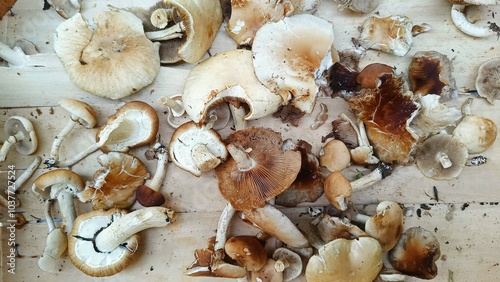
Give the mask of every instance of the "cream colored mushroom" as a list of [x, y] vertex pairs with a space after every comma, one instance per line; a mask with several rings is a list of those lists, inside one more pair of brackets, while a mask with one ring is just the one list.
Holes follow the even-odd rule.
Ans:
[[490, 59], [480, 65], [476, 79], [475, 84], [477, 92], [479, 96], [487, 99], [489, 103], [493, 104], [496, 99], [500, 99], [500, 57], [496, 57], [491, 59]]
[[466, 16], [466, 10], [467, 6], [472, 5], [496, 5], [500, 4], [500, 0], [467, 0], [463, 1], [451, 1], [452, 3], [457, 2], [461, 4], [453, 4], [451, 11], [451, 18], [456, 27], [461, 31], [466, 34], [475, 37], [487, 37], [500, 34], [500, 29], [496, 24], [492, 23], [482, 26], [478, 24], [469, 21]]
[[35, 152], [38, 147], [38, 139], [35, 130], [31, 121], [24, 117], [20, 116], [12, 116], [5, 121], [4, 126], [4, 131], [7, 138], [2, 145], [0, 149], [0, 162], [5, 160], [10, 149], [14, 145], [16, 149], [20, 154], [25, 155], [29, 155]]
[[59, 15], [65, 19], [67, 19], [71, 17], [80, 12], [81, 6], [80, 2], [82, 1], [80, 0], [47, 0], [47, 4], [48, 2], [55, 10]]
[[56, 228], [50, 210], [51, 203], [51, 199], [47, 199], [45, 205], [45, 216], [47, 223], [49, 231], [47, 235], [46, 244], [42, 255], [38, 261], [38, 265], [41, 270], [52, 273], [57, 273], [60, 269], [59, 265], [61, 256], [63, 255], [67, 248], [68, 241], [66, 233], [64, 232], [64, 228]]

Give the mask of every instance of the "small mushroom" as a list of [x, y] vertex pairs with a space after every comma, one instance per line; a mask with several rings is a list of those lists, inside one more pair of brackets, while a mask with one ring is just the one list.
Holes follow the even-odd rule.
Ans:
[[250, 272], [249, 277], [249, 282], [283, 282], [284, 280], [284, 276], [282, 272], [280, 272], [276, 271], [275, 266], [276, 261], [270, 258], [268, 258], [265, 265], [259, 270]]
[[500, 99], [500, 57], [496, 57], [485, 62], [481, 64], [478, 70], [478, 74], [476, 78], [475, 85], [477, 91], [479, 96], [487, 99], [489, 103], [493, 104], [494, 100]]
[[98, 27], [95, 31], [89, 29], [85, 20], [79, 12], [69, 19], [63, 22], [57, 27], [55, 32], [54, 49], [73, 83], [83, 90], [98, 96], [113, 99], [119, 99], [130, 95], [134, 93], [153, 82], [160, 68], [159, 49], [159, 43], [154, 43], [147, 39], [144, 32], [141, 20], [131, 13], [123, 10], [102, 12], [93, 17]]
[[301, 274], [302, 270], [302, 260], [300, 255], [286, 248], [282, 247], [275, 250], [272, 257], [275, 261], [275, 271], [283, 273], [283, 281], [290, 281], [296, 278]]
[[339, 238], [350, 239], [355, 239], [361, 237], [368, 236], [364, 231], [357, 226], [353, 224], [346, 218], [341, 219], [341, 218], [324, 213], [318, 217], [311, 222], [311, 224], [315, 225], [317, 229], [318, 234], [323, 242], [327, 243], [334, 240]]
[[353, 181], [349, 181], [341, 172], [337, 171], [330, 173], [326, 178], [324, 187], [325, 195], [329, 202], [336, 208], [344, 212], [348, 208], [347, 203], [347, 199], [352, 196], [353, 193], [370, 187], [379, 181], [389, 176], [392, 172], [392, 167], [384, 163], [380, 162], [374, 170], [368, 174], [361, 177]]
[[320, 150], [319, 155], [319, 159], [320, 165], [325, 167], [331, 172], [336, 171], [340, 171], [346, 168], [350, 165], [351, 159], [351, 155], [349, 150], [346, 145], [342, 141], [338, 140], [331, 140], [325, 144]]
[[92, 277], [102, 277], [114, 275], [128, 266], [132, 261], [134, 255], [139, 247], [140, 231], [150, 228], [167, 226], [173, 222], [174, 211], [170, 209], [162, 207], [146, 207], [129, 213], [125, 210], [115, 209], [111, 209], [107, 211], [97, 210], [86, 213], [81, 215], [76, 219], [74, 228], [70, 235], [68, 243], [68, 251], [71, 261], [79, 270]]
[[67, 248], [68, 241], [66, 233], [64, 232], [64, 228], [56, 228], [51, 214], [50, 212], [50, 208], [52, 200], [47, 198], [45, 205], [45, 216], [47, 223], [49, 232], [47, 236], [46, 245], [42, 254], [38, 261], [38, 265], [41, 270], [52, 273], [57, 273], [60, 269], [60, 259], [66, 250]]
[[433, 179], [451, 179], [459, 175], [467, 160], [468, 156], [468, 152], [467, 148], [458, 138], [448, 134], [442, 133], [427, 138], [422, 144], [417, 147], [416, 154], [416, 160], [419, 170], [426, 176]]
[[474, 98], [468, 98], [464, 103], [462, 107], [462, 112], [463, 118], [457, 125], [451, 134], [464, 144], [470, 154], [480, 153], [492, 146], [496, 139], [497, 133], [497, 128], [495, 122], [491, 119], [472, 114], [470, 109], [473, 99]]
[[85, 186], [83, 179], [76, 173], [70, 170], [62, 169], [56, 169], [45, 172], [33, 181], [32, 189], [33, 193], [42, 199], [46, 200], [49, 199], [57, 199], [63, 219], [65, 230], [68, 234], [71, 232], [76, 215], [75, 207], [73, 197], [77, 196], [79, 192], [83, 190]]
[[205, 125], [197, 125], [195, 122], [191, 121], [185, 123], [177, 128], [172, 135], [169, 146], [169, 150], [170, 158], [176, 166], [198, 177], [204, 172], [210, 171], [218, 166], [221, 162], [227, 158], [228, 154], [224, 143], [219, 133], [209, 126]]
[[307, 282], [347, 281], [370, 282], [374, 280], [383, 266], [382, 259], [382, 249], [378, 241], [370, 237], [361, 237], [357, 239], [350, 240], [341, 238], [331, 241], [320, 248], [317, 255], [312, 256], [307, 264], [305, 272]]
[[[349, 117], [342, 113], [339, 116], [339, 121], [346, 122], [350, 124], [352, 130], [354, 130], [357, 139], [356, 146], [350, 150], [351, 158], [353, 163], [363, 165], [374, 164], [378, 164], [379, 160], [374, 154], [373, 148], [370, 143], [366, 134], [364, 123], [361, 121], [359, 121], [357, 126]], [[352, 140], [351, 144], [355, 143]]]
[[255, 271], [261, 269], [265, 264], [267, 259], [267, 255], [263, 245], [260, 242], [255, 236], [235, 236], [230, 238], [225, 242], [224, 249], [227, 255], [231, 258], [237, 261], [242, 267], [248, 271]]
[[423, 279], [434, 279], [439, 271], [435, 262], [439, 259], [441, 254], [439, 242], [435, 236], [430, 232], [420, 227], [411, 227], [403, 233], [395, 247], [389, 251], [389, 260], [392, 266], [399, 271], [405, 274]]
[[4, 128], [5, 135], [9, 137], [4, 141], [4, 142], [0, 149], [0, 162], [5, 160], [10, 149], [14, 145], [16, 149], [20, 154], [25, 155], [29, 155], [35, 152], [38, 146], [38, 139], [32, 123], [26, 118], [19, 116], [12, 116], [5, 121]]
[[[332, 131], [325, 136], [322, 137], [321, 142], [324, 143], [329, 138], [333, 138], [342, 141], [349, 149], [353, 149], [359, 146], [358, 139], [358, 134], [359, 130], [352, 121], [341, 117], [340, 117], [333, 120], [331, 124], [332, 124]], [[340, 114], [344, 116], [346, 114]]]
[[70, 114], [70, 118], [66, 125], [58, 135], [56, 136], [51, 148], [49, 159], [44, 162], [49, 165], [52, 165], [58, 162], [59, 158], [59, 149], [62, 143], [66, 137], [77, 124], [79, 124], [89, 129], [94, 128], [97, 123], [96, 114], [92, 107], [86, 103], [81, 101], [69, 98], [65, 98], [59, 102], [60, 107], [65, 110]]
[[496, 0], [492, 1], [486, 0], [485, 1], [461, 1], [460, 4], [453, 4], [451, 10], [451, 18], [456, 27], [461, 31], [466, 34], [475, 37], [487, 37], [500, 34], [500, 30], [495, 23], [490, 23], [487, 25], [481, 26], [481, 25], [470, 22], [465, 15], [467, 6], [470, 5], [462, 5], [464, 4], [483, 5], [496, 5], [500, 4], [500, 2]]
[[136, 190], [136, 198], [138, 202], [142, 205], [146, 207], [153, 206], [162, 206], [165, 202], [165, 196], [159, 191], [165, 178], [167, 172], [168, 156], [168, 150], [161, 142], [157, 142], [154, 146], [154, 150], [158, 156], [157, 167], [156, 171], [153, 177], [150, 182], [146, 185], [139, 185]]

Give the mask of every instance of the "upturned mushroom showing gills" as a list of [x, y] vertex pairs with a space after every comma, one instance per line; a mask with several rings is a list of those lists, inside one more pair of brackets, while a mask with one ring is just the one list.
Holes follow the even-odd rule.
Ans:
[[219, 185], [219, 189], [223, 197], [237, 210], [246, 210], [254, 208], [263, 207], [267, 201], [275, 197], [289, 187], [295, 180], [300, 170], [301, 164], [301, 156], [299, 152], [293, 151], [281, 151], [282, 141], [281, 134], [270, 129], [255, 127], [250, 127], [236, 131], [231, 134], [224, 140], [231, 157], [220, 165], [215, 170]]
[[76, 155], [69, 159], [57, 162], [53, 165], [61, 167], [71, 166], [78, 162], [87, 156], [99, 149], [105, 152], [113, 151], [126, 152], [131, 148], [146, 144], [152, 142], [156, 136], [159, 124], [159, 119], [155, 109], [146, 103], [139, 101], [132, 101], [126, 103], [112, 115], [108, 117], [105, 124], [100, 127], [96, 135], [96, 142]]
[[113, 99], [119, 99], [131, 95], [153, 82], [160, 68], [159, 49], [159, 43], [152, 43], [144, 34], [141, 20], [131, 13], [125, 10], [102, 12], [97, 14], [94, 19], [97, 25], [97, 30], [91, 30], [80, 13], [61, 23], [56, 29], [54, 44], [54, 50], [65, 68], [71, 80], [81, 89], [97, 96]]
[[172, 135], [169, 145], [169, 152], [170, 158], [174, 164], [180, 168], [189, 172], [195, 176], [199, 177], [204, 172], [210, 171], [218, 166], [221, 162], [227, 158], [228, 154], [224, 143], [220, 134], [208, 125], [197, 125], [195, 122], [191, 121], [185, 123], [177, 128]]
[[382, 249], [378, 241], [370, 237], [363, 237], [350, 240], [341, 238], [331, 241], [319, 249], [319, 253], [310, 258], [305, 271], [306, 280], [310, 282], [370, 282], [374, 280], [383, 266], [382, 259]]
[[182, 97], [184, 108], [193, 121], [196, 123], [204, 122], [207, 118], [208, 109], [222, 101], [239, 105], [245, 104], [248, 108], [248, 113], [244, 116], [244, 120], [250, 120], [260, 118], [274, 113], [283, 102], [282, 98], [278, 95], [273, 94], [270, 90], [260, 83], [256, 76], [252, 62], [252, 52], [247, 50], [232, 50], [217, 54], [209, 58], [193, 67], [187, 77]]
[[65, 98], [59, 102], [60, 107], [65, 110], [70, 114], [70, 118], [66, 125], [61, 132], [57, 134], [51, 148], [49, 159], [44, 162], [49, 165], [52, 165], [58, 162], [59, 158], [59, 150], [61, 145], [64, 140], [75, 126], [79, 124], [89, 129], [95, 127], [97, 123], [97, 115], [91, 106], [81, 101], [69, 98]]
[[487, 99], [489, 103], [493, 104], [494, 100], [500, 99], [500, 57], [496, 57], [489, 60], [481, 64], [478, 70], [478, 74], [476, 78], [475, 85], [477, 91], [479, 96]]
[[128, 266], [132, 262], [139, 247], [140, 237], [140, 232], [146, 229], [164, 227], [172, 223], [174, 216], [174, 211], [170, 209], [162, 207], [146, 207], [129, 213], [125, 210], [117, 209], [111, 209], [107, 211], [97, 210], [80, 215], [75, 222], [75, 227], [70, 235], [68, 243], [68, 253], [72, 263], [80, 270], [86, 274], [93, 277], [100, 277], [111, 276], [119, 272]]
[[0, 149], [0, 162], [5, 160], [10, 149], [13, 145], [18, 152], [23, 155], [29, 155], [35, 152], [38, 146], [38, 139], [32, 123], [26, 118], [19, 116], [12, 116], [5, 121], [4, 128], [5, 135], [9, 137], [4, 142]]
[[252, 47], [253, 57], [253, 64], [255, 68], [255, 73], [260, 82], [277, 94], [281, 96], [285, 102], [305, 113], [310, 114], [314, 107], [319, 88], [314, 80], [333, 64], [330, 51], [334, 41], [333, 24], [319, 17], [307, 14], [299, 14], [290, 17], [286, 17], [279, 21], [267, 23], [257, 31]]

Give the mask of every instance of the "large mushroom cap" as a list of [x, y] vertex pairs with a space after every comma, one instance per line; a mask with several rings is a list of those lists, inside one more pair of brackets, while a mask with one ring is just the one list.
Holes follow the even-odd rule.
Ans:
[[254, 236], [235, 236], [228, 239], [225, 244], [224, 247], [226, 254], [233, 259], [239, 262], [240, 265], [248, 271], [255, 271], [260, 269], [266, 264], [267, 254], [263, 246], [258, 239]]
[[38, 140], [37, 135], [34, 129], [33, 125], [30, 120], [21, 116], [13, 116], [8, 118], [4, 125], [4, 131], [7, 137], [10, 136], [16, 136], [15, 141], [16, 139], [15, 146], [16, 150], [21, 154], [25, 155], [29, 155], [35, 152], [38, 146]]
[[282, 103], [281, 97], [272, 93], [271, 91], [261, 84], [255, 75], [254, 68], [252, 62], [252, 52], [247, 50], [233, 50], [218, 54], [193, 67], [186, 80], [184, 91], [182, 97], [183, 104], [187, 114], [191, 117], [194, 122], [198, 123], [205, 121], [207, 110], [212, 106], [223, 101], [230, 102], [243, 102], [249, 107], [249, 111], [245, 118], [247, 120], [260, 118], [274, 113]]
[[319, 17], [307, 14], [300, 14], [284, 18], [276, 23], [267, 23], [257, 31], [252, 47], [254, 58], [253, 62], [258, 79], [267, 87], [276, 93], [282, 96], [284, 101], [288, 101], [297, 108], [306, 113], [311, 114], [319, 88], [315, 83], [315, 79], [322, 66], [322, 62], [329, 52], [334, 40], [333, 25], [329, 22]]
[[252, 163], [250, 167], [243, 169], [239, 168], [234, 156], [223, 163], [216, 168], [216, 175], [219, 182], [219, 189], [224, 198], [229, 201], [234, 208], [238, 210], [247, 210], [252, 208], [263, 207], [268, 199], [272, 199], [289, 187], [291, 183], [295, 180], [301, 166], [301, 158], [299, 152], [291, 151], [282, 151], [281, 148], [282, 143], [281, 134], [265, 128], [250, 127], [234, 132], [225, 139], [226, 144], [232, 144], [240, 147], [246, 152]]
[[487, 61], [480, 65], [475, 83], [476, 89], [478, 92], [479, 96], [486, 98], [489, 102], [493, 104], [494, 100], [500, 99], [500, 57], [496, 57]]
[[145, 37], [141, 20], [129, 12], [123, 10], [100, 12], [94, 19], [97, 25], [97, 31], [90, 30], [80, 12], [57, 26], [54, 44], [54, 49], [64, 66], [71, 80], [80, 88], [95, 95], [112, 99], [119, 99], [134, 93], [153, 82], [159, 70], [160, 62], [158, 50], [160, 45], [153, 43]]
[[[44, 173], [35, 179], [33, 183], [32, 190], [36, 195], [45, 199], [53, 198], [58, 195], [56, 190], [66, 189], [70, 191], [74, 194], [84, 189], [85, 183], [80, 175], [70, 170], [64, 169], [56, 169]], [[46, 189], [48, 188], [54, 186], [52, 185], [56, 186], [52, 189]]]
[[390, 250], [395, 246], [403, 231], [403, 211], [397, 202], [389, 201], [383, 201], [376, 207], [376, 214], [365, 223], [365, 232], [370, 236], [378, 240], [384, 252]]

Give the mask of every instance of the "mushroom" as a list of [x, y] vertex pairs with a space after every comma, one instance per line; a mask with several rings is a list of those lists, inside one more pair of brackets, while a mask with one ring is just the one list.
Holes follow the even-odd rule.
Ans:
[[98, 27], [96, 31], [89, 29], [85, 20], [79, 12], [69, 19], [61, 23], [56, 29], [54, 44], [54, 49], [73, 83], [83, 90], [98, 96], [113, 99], [119, 99], [130, 95], [134, 93], [153, 82], [160, 68], [159, 49], [159, 43], [153, 43], [147, 39], [144, 33], [141, 20], [131, 13], [123, 10], [102, 12], [93, 17]]
[[197, 125], [195, 122], [191, 121], [185, 123], [177, 128], [172, 135], [169, 146], [169, 150], [170, 158], [176, 166], [198, 177], [204, 172], [210, 171], [218, 166], [221, 162], [227, 158], [227, 151], [224, 143], [219, 133], [209, 126], [205, 125]]
[[485, 62], [481, 64], [478, 70], [478, 74], [476, 78], [475, 85], [477, 91], [479, 96], [487, 99], [489, 103], [493, 104], [494, 100], [500, 99], [500, 57], [496, 57]]
[[370, 237], [359, 237], [361, 238], [349, 240], [341, 238], [331, 241], [320, 248], [317, 255], [312, 256], [307, 264], [305, 272], [306, 280], [310, 282], [347, 281], [370, 282], [374, 280], [383, 266], [382, 259], [382, 249], [378, 241]]
[[353, 224], [351, 224], [347, 218], [342, 219], [338, 217], [323, 213], [318, 217], [311, 222], [311, 224], [315, 225], [317, 229], [318, 234], [323, 242], [329, 242], [339, 238], [350, 239], [355, 239], [361, 237], [368, 236], [364, 231], [357, 226]]
[[32, 188], [33, 193], [43, 200], [52, 199], [57, 199], [65, 227], [65, 232], [70, 233], [72, 229], [76, 214], [73, 198], [77, 196], [78, 193], [84, 189], [85, 184], [82, 178], [76, 173], [70, 170], [62, 169], [57, 169], [48, 171], [37, 177], [33, 183]]
[[77, 124], [83, 125], [85, 127], [89, 129], [96, 127], [97, 122], [96, 118], [97, 116], [95, 112], [91, 106], [81, 101], [69, 98], [63, 98], [59, 103], [60, 107], [65, 110], [70, 114], [70, 118], [66, 125], [58, 135], [56, 136], [51, 148], [50, 155], [49, 159], [44, 162], [45, 164], [52, 165], [58, 162], [59, 158], [59, 150], [61, 145], [63, 141], [66, 137]]
[[259, 270], [250, 272], [249, 277], [249, 281], [252, 282], [280, 282], [284, 281], [284, 276], [282, 272], [280, 272], [276, 271], [275, 266], [276, 261], [270, 258], [268, 258], [265, 265]]
[[389, 176], [392, 172], [392, 167], [384, 163], [380, 162], [374, 170], [368, 174], [350, 182], [340, 171], [335, 171], [326, 176], [324, 188], [325, 196], [332, 205], [339, 210], [344, 211], [348, 208], [347, 203], [347, 198], [351, 197], [353, 193], [370, 187], [379, 181]]
[[157, 168], [155, 173], [148, 185], [139, 185], [136, 190], [136, 198], [138, 202], [142, 205], [146, 207], [153, 206], [162, 206], [165, 202], [165, 196], [159, 191], [164, 180], [167, 172], [168, 156], [168, 150], [164, 145], [157, 141], [154, 146], [154, 152], [158, 155]]
[[379, 77], [384, 74], [394, 74], [394, 69], [390, 66], [380, 63], [373, 63], [364, 67], [359, 73], [356, 78], [356, 82], [363, 88], [376, 88], [380, 85], [380, 81]]
[[480, 153], [492, 146], [496, 139], [497, 133], [497, 128], [495, 122], [491, 119], [472, 114], [470, 109], [473, 98], [468, 98], [464, 103], [462, 107], [462, 112], [463, 118], [457, 125], [451, 134], [464, 144], [470, 154]]
[[16, 177], [16, 179], [14, 182], [13, 189], [9, 189], [9, 191], [15, 192], [26, 183], [26, 182], [34, 173], [41, 163], [42, 159], [38, 155], [20, 176]]
[[81, 0], [47, 0], [48, 5], [49, 4], [53, 7], [58, 14], [65, 19], [67, 19], [71, 17], [80, 12], [81, 6], [80, 4]]
[[417, 165], [420, 171], [427, 177], [440, 180], [451, 179], [459, 175], [467, 160], [468, 156], [468, 151], [466, 146], [458, 138], [448, 134], [442, 133], [427, 138], [422, 144], [417, 147], [416, 156]]
[[32, 123], [26, 118], [19, 116], [12, 116], [5, 121], [4, 128], [5, 135], [9, 137], [4, 141], [4, 142], [0, 149], [0, 162], [5, 160], [10, 149], [14, 145], [16, 150], [23, 155], [29, 155], [35, 152], [38, 146], [38, 139]]
[[237, 261], [242, 267], [248, 271], [255, 271], [261, 269], [265, 264], [267, 259], [267, 255], [263, 245], [260, 242], [255, 236], [235, 236], [230, 238], [225, 242], [224, 249], [227, 255], [231, 258]]
[[[470, 5], [496, 5], [500, 4], [500, 1], [496, 0], [467, 0], [458, 2], [459, 4], [453, 4], [451, 10], [451, 18], [456, 27], [461, 31], [466, 34], [475, 37], [488, 37], [494, 35], [499, 35], [500, 31], [499, 27], [494, 23], [488, 23], [488, 25], [481, 26], [481, 25], [470, 22], [465, 15], [466, 11], [466, 7]], [[456, 2], [458, 1], [453, 0], [452, 3]]]
[[118, 152], [109, 152], [109, 153], [98, 156], [97, 161], [102, 167], [95, 172], [93, 181], [88, 181], [85, 190], [78, 194], [78, 198], [83, 202], [92, 202], [93, 209], [101, 209], [120, 208], [127, 209], [131, 207], [136, 200], [136, 191], [140, 185], [144, 184], [146, 179], [150, 177], [145, 165], [141, 160], [130, 154]]
[[224, 198], [237, 210], [248, 210], [254, 208], [263, 207], [267, 201], [277, 196], [290, 186], [295, 180], [300, 170], [301, 164], [301, 157], [299, 152], [281, 150], [282, 143], [281, 134], [270, 129], [254, 127], [250, 127], [236, 131], [229, 135], [225, 140], [228, 150], [232, 157], [218, 166], [215, 170], [219, 185], [219, 190]]
[[325, 167], [331, 172], [336, 171], [340, 171], [346, 168], [350, 165], [351, 159], [351, 155], [349, 150], [345, 144], [342, 141], [334, 139], [336, 140], [331, 140], [324, 145], [320, 150], [319, 155], [319, 159], [320, 165]]
[[338, 3], [338, 9], [341, 11], [347, 8], [352, 11], [360, 13], [369, 13], [373, 11], [377, 8], [381, 1], [382, 0], [334, 0], [334, 2]]
[[274, 93], [280, 95], [285, 102], [305, 113], [310, 114], [314, 107], [319, 87], [314, 80], [333, 64], [330, 50], [334, 42], [333, 24], [319, 17], [307, 14], [299, 14], [283, 18], [277, 22], [266, 23], [257, 32], [252, 47], [254, 68], [257, 78]]
[[[350, 150], [350, 153], [353, 163], [362, 165], [373, 164], [377, 164], [380, 160], [375, 156], [373, 154], [373, 148], [370, 143], [366, 134], [364, 123], [360, 120], [357, 126], [349, 117], [342, 113], [339, 116], [339, 121], [346, 122], [350, 124], [350, 129], [354, 130], [357, 139], [356, 146]], [[354, 144], [354, 141], [351, 141], [350, 144]]]
[[46, 272], [55, 273], [60, 272], [59, 260], [66, 250], [67, 248], [68, 240], [63, 228], [56, 228], [52, 217], [50, 211], [51, 199], [47, 199], [45, 202], [45, 215], [49, 231], [47, 237], [46, 241], [46, 245], [42, 254], [38, 261], [38, 265], [40, 269]]
[[339, 118], [334, 119], [331, 124], [332, 124], [332, 131], [325, 136], [322, 137], [321, 142], [324, 143], [329, 138], [333, 138], [343, 142], [350, 150], [359, 146], [358, 139], [358, 133], [359, 131], [357, 126], [349, 119], [342, 118], [342, 116], [346, 117], [345, 114], [341, 114]]
[[19, 47], [10, 48], [9, 46], [2, 42], [0, 42], [0, 57], [8, 63], [9, 67], [16, 68], [25, 67], [23, 66], [29, 65], [30, 57], [24, 53], [24, 51]]
[[130, 148], [135, 147], [152, 142], [157, 134], [159, 123], [159, 119], [155, 109], [146, 103], [139, 101], [132, 101], [126, 103], [112, 115], [108, 117], [105, 124], [99, 128], [96, 137], [96, 142], [71, 158], [63, 161], [56, 162], [54, 165], [61, 167], [71, 166], [97, 150], [100, 149], [104, 152], [114, 151], [127, 152]]
[[403, 233], [395, 247], [389, 251], [389, 260], [392, 266], [399, 271], [405, 274], [423, 279], [434, 279], [439, 271], [435, 262], [439, 259], [441, 254], [439, 242], [435, 236], [430, 232], [420, 227], [411, 227]]
[[107, 211], [97, 210], [82, 214], [76, 219], [74, 228], [70, 235], [68, 243], [68, 251], [71, 261], [79, 270], [92, 277], [101, 277], [114, 275], [128, 266], [132, 261], [134, 255], [139, 247], [140, 231], [150, 228], [167, 226], [173, 222], [174, 211], [170, 209], [162, 207], [146, 207], [129, 213], [125, 210], [115, 209], [111, 209]]
[[271, 114], [276, 111], [283, 101], [280, 96], [274, 94], [268, 89], [260, 83], [256, 76], [252, 62], [252, 52], [247, 50], [232, 50], [217, 54], [194, 66], [186, 79], [185, 87], [182, 96], [182, 102], [187, 113], [195, 123], [204, 122], [208, 115], [209, 108], [223, 101], [230, 103], [236, 103], [239, 107], [242, 103], [248, 106], [249, 111], [246, 115], [244, 119], [249, 120], [260, 118]]
[[302, 270], [302, 260], [300, 255], [284, 247], [282, 247], [275, 250], [272, 257], [275, 261], [275, 271], [283, 273], [283, 281], [290, 281], [296, 278], [301, 274]]

